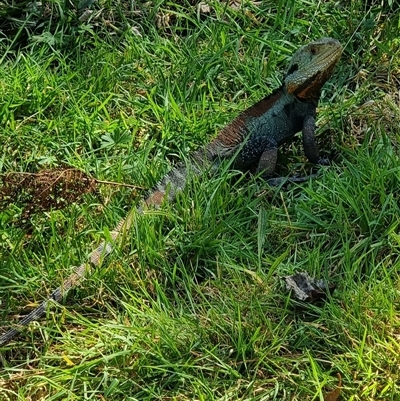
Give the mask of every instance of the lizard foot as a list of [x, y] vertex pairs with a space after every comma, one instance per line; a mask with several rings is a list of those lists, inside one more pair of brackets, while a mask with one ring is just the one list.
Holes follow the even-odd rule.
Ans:
[[271, 178], [266, 180], [269, 185], [272, 186], [281, 186], [286, 184], [295, 183], [301, 183], [317, 177], [318, 173], [317, 173], [305, 176], [297, 176], [297, 175], [289, 177], [281, 177]]
[[336, 160], [339, 154], [340, 153], [336, 150], [332, 149], [329, 154], [330, 155], [325, 155], [325, 156], [320, 158], [317, 163], [319, 165], [327, 166], [332, 165], [332, 162]]

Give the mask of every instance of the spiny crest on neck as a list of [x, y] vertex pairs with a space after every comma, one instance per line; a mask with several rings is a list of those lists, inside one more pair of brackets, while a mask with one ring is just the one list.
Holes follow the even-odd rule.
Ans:
[[343, 48], [339, 42], [335, 39], [327, 37], [319, 39], [304, 46], [297, 50], [293, 56], [288, 68], [284, 83], [287, 92], [301, 99], [310, 100], [318, 100], [320, 95], [321, 89], [324, 84], [329, 78], [335, 65], [338, 61], [342, 53]]

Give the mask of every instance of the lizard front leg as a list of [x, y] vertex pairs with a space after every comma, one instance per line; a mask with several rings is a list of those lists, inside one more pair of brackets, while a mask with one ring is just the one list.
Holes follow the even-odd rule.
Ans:
[[319, 161], [319, 150], [315, 140], [315, 128], [316, 130], [315, 120], [314, 116], [308, 115], [310, 116], [306, 116], [303, 122], [302, 136], [303, 142], [304, 151], [306, 156], [311, 163], [317, 164]]
[[278, 151], [277, 147], [272, 147], [265, 150], [260, 157], [257, 169], [257, 173], [261, 173], [262, 177], [267, 181], [270, 186], [277, 186], [281, 185], [285, 183], [298, 183], [303, 182], [314, 176], [302, 177], [279, 177], [271, 178], [276, 166], [277, 160]]
[[315, 117], [311, 115], [304, 118], [302, 134], [304, 151], [306, 156], [311, 163], [323, 165], [329, 165], [330, 163], [328, 158], [320, 158], [319, 154], [319, 150], [315, 140], [315, 129], [316, 131]]
[[264, 178], [270, 186], [278, 186], [283, 184], [287, 182], [302, 182], [307, 179], [304, 177], [279, 177], [271, 178], [275, 170], [276, 165], [277, 161], [278, 151], [277, 147], [272, 147], [265, 150], [262, 154], [259, 160], [257, 169], [257, 173], [261, 173], [262, 178]]
[[261, 173], [262, 177], [266, 179], [270, 178], [274, 172], [275, 171], [276, 163], [277, 163], [278, 151], [277, 147], [270, 147], [272, 148], [268, 148], [262, 153], [260, 158], [258, 162], [257, 173]]

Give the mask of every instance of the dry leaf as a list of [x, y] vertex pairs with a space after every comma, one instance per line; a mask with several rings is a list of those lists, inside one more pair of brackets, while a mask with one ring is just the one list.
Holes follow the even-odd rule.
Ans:
[[335, 285], [328, 285], [322, 280], [318, 280], [310, 276], [305, 272], [299, 272], [293, 275], [284, 277], [286, 284], [287, 289], [293, 293], [294, 297], [301, 301], [310, 302], [326, 299], [328, 293], [332, 294], [335, 288]]
[[341, 392], [342, 381], [340, 373], [337, 374], [339, 380], [337, 388], [324, 396], [324, 401], [336, 401], [339, 399]]

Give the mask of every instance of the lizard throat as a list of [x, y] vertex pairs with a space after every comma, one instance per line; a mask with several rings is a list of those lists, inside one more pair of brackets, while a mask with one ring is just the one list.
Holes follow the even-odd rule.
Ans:
[[308, 78], [301, 83], [293, 82], [287, 82], [286, 87], [287, 92], [303, 100], [314, 100], [318, 101], [323, 86], [329, 78], [336, 63], [332, 63], [327, 69], [318, 72], [312, 76]]

